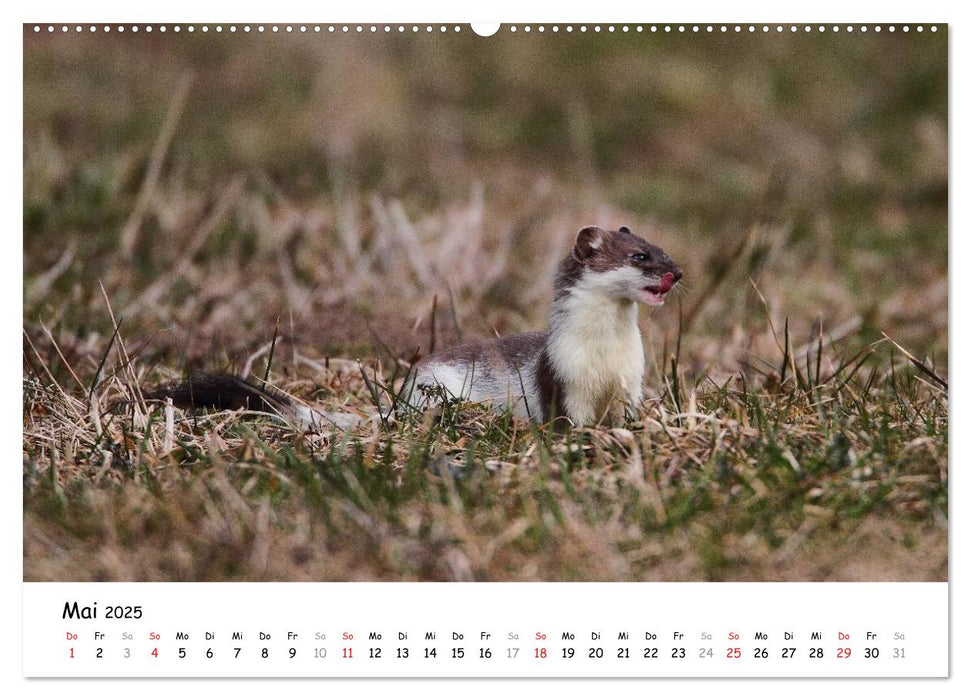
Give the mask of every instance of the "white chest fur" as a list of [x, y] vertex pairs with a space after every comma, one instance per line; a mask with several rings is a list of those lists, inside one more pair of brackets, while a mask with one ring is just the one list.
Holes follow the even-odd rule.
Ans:
[[611, 273], [601, 273], [594, 275], [584, 275], [569, 292], [558, 300], [554, 309], [549, 345], [550, 357], [555, 373], [563, 386], [564, 394], [563, 409], [575, 425], [595, 423], [605, 418], [610, 410], [612, 401], [618, 399], [637, 404], [641, 398], [645, 362], [642, 341], [637, 322], [637, 306], [633, 301], [621, 300], [607, 290], [617, 281], [610, 278]]

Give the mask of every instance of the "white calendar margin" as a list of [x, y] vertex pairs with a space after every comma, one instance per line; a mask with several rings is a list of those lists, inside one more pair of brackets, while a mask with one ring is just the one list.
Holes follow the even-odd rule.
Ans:
[[[961, 16], [948, 0], [926, 0], [921, 3], [891, 0], [876, 6], [860, 6], [834, 0], [817, 0], [809, 11], [797, 4], [782, 5], [768, 0], [739, 0], [729, 3], [701, 0], [697, 3], [636, 7], [626, 0], [600, 0], [594, 12], [622, 21], [644, 13], [643, 21], [802, 21], [820, 18], [830, 22], [900, 21], [901, 17], [956, 22]], [[254, 4], [252, 11], [237, 6], [170, 0], [164, 8], [150, 3], [134, 4], [113, 0], [78, 3], [61, 0], [38, 0], [28, 5], [6, 5], [3, 9], [7, 42], [0, 47], [9, 70], [2, 74], [6, 94], [17, 94], [22, 88], [22, 61], [19, 24], [43, 14], [46, 20], [74, 19], [91, 14], [123, 22], [210, 21], [213, 17], [246, 12], [242, 20], [266, 19], [266, 12]], [[426, 0], [419, 9], [388, 0], [360, 0], [350, 5], [328, 5], [327, 18], [336, 21], [383, 21], [400, 18], [412, 21], [467, 21], [472, 20], [539, 21], [589, 21], [591, 9], [585, 4], [557, 7], [555, 17], [531, 4], [531, 0], [495, 0], [487, 5], [458, 5], [440, 0]], [[0, 344], [0, 366], [8, 368], [7, 390], [0, 401], [3, 453], [12, 456], [19, 443], [17, 390], [12, 377], [19, 350], [12, 337], [20, 312], [18, 275], [22, 276], [20, 256], [0, 257], [0, 278], [9, 280], [13, 301], [0, 307], [11, 342]], [[7, 472], [6, 501], [0, 515], [7, 533], [2, 546], [6, 575], [0, 584], [9, 602], [20, 600], [22, 589], [22, 511], [18, 469], [11, 467]], [[820, 692], [858, 693], [863, 689], [856, 680], [798, 684], [769, 680], [718, 684], [718, 697], [760, 697], [817, 698]], [[540, 689], [530, 682], [469, 685], [456, 680], [416, 682], [394, 687], [400, 697], [494, 697], [494, 692], [535, 692]], [[63, 698], [66, 690], [62, 683], [28, 683], [20, 676], [22, 656], [21, 637], [10, 633], [0, 636], [0, 666], [6, 686], [35, 698]], [[951, 357], [968, 347], [969, 277], [951, 276], [949, 297]], [[175, 687], [170, 684], [147, 685], [136, 681], [91, 681], [71, 688], [72, 698], [104, 697], [104, 693], [137, 694], [140, 699], [169, 698]], [[907, 683], [885, 680], [867, 682], [866, 690], [887, 698], [911, 698], [925, 690], [939, 697], [956, 697], [958, 684], [922, 681]], [[966, 177], [960, 180], [953, 175], [966, 174], [971, 155], [967, 140], [950, 136], [950, 144], [959, 164], [951, 170], [952, 204], [951, 231], [963, 227], [967, 204], [961, 205], [961, 192], [967, 194]], [[254, 685], [251, 681], [225, 681], [219, 685], [237, 698], [264, 697], [271, 687], [284, 688], [289, 697], [319, 695], [320, 687], [312, 681], [263, 683]], [[0, 191], [10, 230], [19, 226], [22, 197], [21, 157], [9, 157], [2, 167], [6, 188]], [[966, 609], [961, 596], [952, 594], [951, 657], [968, 658], [971, 651], [961, 632], [968, 629]], [[298, 21], [321, 15], [321, 6], [304, 0], [278, 0], [273, 5], [273, 19]], [[967, 25], [952, 26], [951, 74], [971, 72], [971, 45], [964, 36]], [[710, 681], [654, 681], [650, 687], [653, 692], [715, 691]], [[12, 156], [20, 154], [23, 114], [11, 109], [1, 116], [5, 138], [14, 137]], [[971, 89], [951, 79], [952, 124], [971, 111], [968, 99]], [[953, 431], [951, 464], [969, 464], [971, 431]], [[963, 415], [961, 399], [971, 395], [965, 372], [953, 365], [949, 382], [960, 410], [951, 416]], [[951, 547], [950, 582], [959, 586], [971, 576], [971, 569], [956, 547]], [[542, 689], [571, 697], [580, 692], [588, 697], [592, 684], [550, 680]], [[950, 543], [966, 541], [968, 529], [957, 508], [950, 509]], [[971, 264], [967, 243], [951, 235], [950, 246], [952, 264]], [[328, 692], [359, 693], [365, 688], [360, 681], [334, 681], [327, 684]], [[971, 494], [951, 472], [952, 503], [967, 501]], [[212, 684], [204, 680], [176, 683], [180, 690], [212, 691]], [[607, 686], [613, 691], [644, 687], [620, 680]], [[968, 675], [966, 665], [952, 668], [952, 680]], [[366, 687], [388, 692], [388, 684], [377, 680]], [[5, 616], [10, 631], [17, 616]]]

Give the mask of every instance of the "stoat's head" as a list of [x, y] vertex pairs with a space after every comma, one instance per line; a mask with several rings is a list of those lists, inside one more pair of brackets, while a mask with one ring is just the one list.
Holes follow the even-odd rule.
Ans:
[[663, 305], [666, 293], [682, 278], [682, 271], [663, 250], [634, 234], [625, 225], [616, 231], [608, 231], [595, 226], [589, 226], [579, 230], [571, 256], [565, 261], [559, 282], [559, 287], [576, 285], [592, 292], [605, 294], [620, 300], [628, 300], [649, 305]]

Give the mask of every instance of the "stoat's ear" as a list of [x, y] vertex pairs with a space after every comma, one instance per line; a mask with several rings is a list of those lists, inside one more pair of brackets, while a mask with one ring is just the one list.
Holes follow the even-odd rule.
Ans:
[[631, 233], [630, 229], [626, 226], [622, 226], [619, 228], [619, 232], [622, 233], [630, 234]]
[[603, 245], [606, 232], [602, 229], [596, 226], [587, 226], [580, 230], [577, 235], [575, 245], [573, 251], [573, 257], [579, 262], [584, 262], [590, 257]]

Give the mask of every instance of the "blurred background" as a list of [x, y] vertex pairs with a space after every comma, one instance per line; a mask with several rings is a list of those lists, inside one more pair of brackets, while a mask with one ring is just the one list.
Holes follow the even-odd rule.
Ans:
[[[482, 39], [463, 26], [459, 33], [296, 34], [35, 34], [24, 30], [24, 324], [29, 337], [42, 338], [48, 328], [75, 371], [94, 373], [112, 329], [100, 284], [141, 358], [177, 371], [189, 364], [236, 369], [280, 327], [283, 369], [302, 355], [408, 356], [431, 345], [433, 314], [437, 343], [542, 328], [549, 313], [553, 271], [580, 226], [627, 226], [662, 247], [685, 269], [684, 290], [663, 309], [641, 315], [651, 366], [661, 367], [682, 326], [681, 366], [696, 377], [724, 375], [780, 355], [772, 336], [788, 321], [795, 348], [822, 333], [849, 354], [886, 333], [943, 372], [947, 361], [947, 29], [931, 32], [700, 34], [517, 32]], [[49, 366], [65, 371], [52, 348]]]

